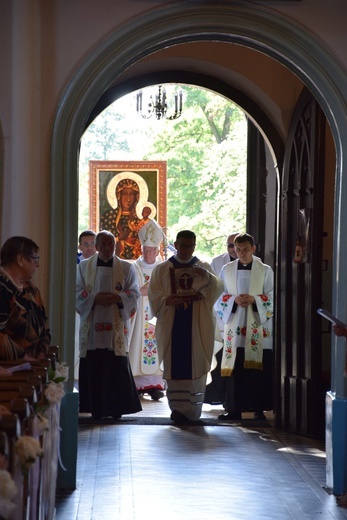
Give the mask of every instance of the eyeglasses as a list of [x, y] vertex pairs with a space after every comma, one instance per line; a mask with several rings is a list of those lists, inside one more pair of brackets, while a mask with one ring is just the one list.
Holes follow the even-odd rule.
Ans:
[[95, 245], [95, 242], [93, 241], [89, 242], [84, 242], [80, 244], [80, 246], [87, 247], [91, 247]]
[[235, 244], [227, 244], [227, 247], [230, 248], [235, 248]]
[[39, 256], [35, 255], [30, 255], [30, 258], [34, 260], [35, 262], [39, 262], [40, 258]]

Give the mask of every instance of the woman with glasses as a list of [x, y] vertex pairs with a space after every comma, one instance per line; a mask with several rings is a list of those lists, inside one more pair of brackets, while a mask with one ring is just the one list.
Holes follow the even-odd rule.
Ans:
[[50, 337], [45, 310], [39, 290], [30, 282], [39, 264], [38, 247], [30, 238], [15, 236], [8, 239], [1, 248], [0, 259], [0, 360], [13, 360], [21, 358], [28, 360], [45, 357], [50, 343]]

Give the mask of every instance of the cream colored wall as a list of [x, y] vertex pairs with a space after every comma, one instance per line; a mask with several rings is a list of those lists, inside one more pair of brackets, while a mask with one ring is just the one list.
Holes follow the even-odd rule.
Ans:
[[[47, 2], [42, 2], [43, 23], [48, 40], [54, 40], [53, 50], [56, 58], [55, 69], [58, 76], [65, 76], [66, 72], [75, 70], [76, 63], [102, 39], [117, 27], [143, 14], [176, 3], [169, 1], [163, 2], [152, 0], [139, 2], [127, 0], [76, 0], [72, 1], [62, 0], [51, 0]], [[347, 58], [344, 51], [345, 45], [345, 30], [344, 23], [347, 13], [347, 6], [345, 0], [319, 0], [287, 1], [253, 1], [249, 0], [249, 8], [261, 8], [265, 11], [280, 13], [297, 22], [311, 33], [316, 34], [319, 40], [328, 42], [328, 46], [341, 61], [347, 64]], [[246, 2], [230, 1], [229, 5], [244, 5]], [[209, 2], [214, 6], [217, 14], [219, 9], [218, 2], [213, 1]], [[14, 0], [20, 4], [27, 3], [27, 0]], [[193, 1], [192, 5], [199, 8], [199, 2]], [[5, 4], [8, 0], [0, 0]]]
[[347, 3], [343, 0], [303, 0], [290, 2], [282, 1], [270, 3], [268, 2], [259, 2], [267, 8], [284, 15], [289, 19], [297, 22], [310, 34], [314, 35], [320, 42], [325, 44], [338, 59], [347, 67], [347, 57], [344, 50], [346, 43], [345, 22], [347, 15]]
[[44, 103], [42, 79], [45, 74], [42, 68], [42, 52], [40, 8], [38, 2], [2, 2], [1, 9], [1, 48], [0, 119], [3, 131], [3, 139], [4, 157], [2, 175], [3, 199], [1, 209], [1, 238], [2, 242], [11, 235], [24, 235], [29, 236], [40, 245], [41, 267], [35, 278], [45, 293], [48, 274], [47, 262], [49, 209], [48, 200], [49, 196], [48, 179], [49, 141], [50, 137], [49, 126], [50, 114], [43, 111]]

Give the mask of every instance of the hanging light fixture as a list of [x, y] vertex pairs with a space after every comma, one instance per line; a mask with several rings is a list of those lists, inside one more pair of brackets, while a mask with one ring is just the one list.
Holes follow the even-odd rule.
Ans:
[[153, 95], [150, 95], [150, 100], [147, 106], [147, 108], [143, 113], [142, 101], [143, 95], [142, 91], [139, 91], [136, 96], [137, 111], [143, 118], [148, 119], [154, 114], [158, 120], [165, 118], [169, 120], [173, 120], [179, 118], [182, 112], [182, 104], [183, 94], [181, 89], [179, 93], [175, 92], [174, 97], [174, 103], [175, 109], [174, 113], [170, 116], [167, 115], [167, 100], [166, 89], [159, 85], [158, 88], [158, 93], [153, 99]]

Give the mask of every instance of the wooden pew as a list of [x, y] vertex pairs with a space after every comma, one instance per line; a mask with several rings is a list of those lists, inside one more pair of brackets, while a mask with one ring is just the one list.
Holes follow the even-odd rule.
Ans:
[[[47, 497], [47, 485], [43, 484], [51, 481], [54, 489], [56, 474], [51, 474], [50, 461], [58, 457], [57, 448], [52, 450], [51, 436], [56, 428], [51, 429], [46, 432], [37, 429], [38, 420], [33, 414], [33, 406], [39, 402], [42, 397], [44, 386], [48, 381], [49, 369], [55, 367], [59, 351], [58, 347], [53, 347], [46, 359], [31, 361], [29, 370], [20, 370], [20, 366], [25, 360], [7, 361], [0, 361], [0, 366], [7, 368], [14, 366], [19, 369], [10, 376], [0, 376], [0, 402], [9, 412], [0, 416], [0, 451], [8, 453], [8, 468], [19, 490], [17, 508], [12, 520], [22, 520], [24, 517], [29, 520], [46, 520], [47, 505], [44, 509], [43, 504], [47, 504], [52, 502], [51, 492]], [[48, 441], [47, 446], [51, 446], [43, 460], [44, 464], [39, 459], [29, 471], [31, 476], [28, 481], [24, 479], [18, 464], [18, 458], [14, 451], [15, 441], [22, 435], [33, 435], [40, 443], [43, 449], [46, 445], [45, 437]], [[49, 413], [48, 417], [53, 417]], [[54, 424], [58, 423], [55, 419]]]

